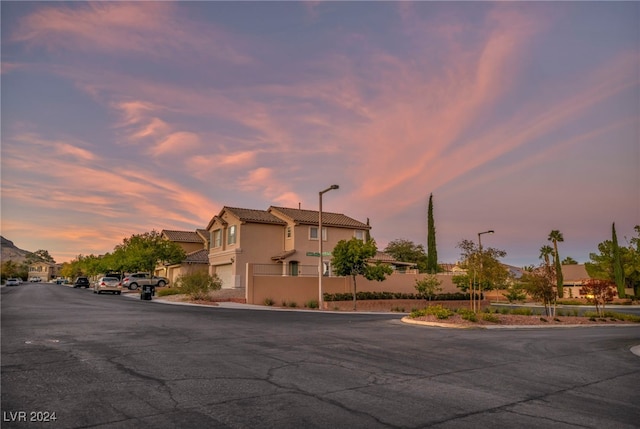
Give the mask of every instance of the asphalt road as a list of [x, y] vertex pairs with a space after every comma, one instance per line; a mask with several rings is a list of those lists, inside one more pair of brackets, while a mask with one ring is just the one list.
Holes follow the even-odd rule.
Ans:
[[629, 350], [640, 343], [640, 326], [572, 328], [461, 330], [401, 324], [399, 315], [342, 314], [242, 310], [169, 305], [118, 296], [102, 295], [54, 284], [25, 284], [1, 290], [1, 389], [2, 428], [227, 428], [400, 428], [638, 428], [640, 424], [640, 358]]

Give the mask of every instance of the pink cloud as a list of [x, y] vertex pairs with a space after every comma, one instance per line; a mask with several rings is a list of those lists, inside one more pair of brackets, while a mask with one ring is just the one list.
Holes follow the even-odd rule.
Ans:
[[155, 57], [165, 57], [176, 52], [199, 51], [226, 62], [238, 64], [249, 64], [251, 59], [234, 48], [231, 37], [216, 28], [184, 19], [174, 4], [165, 2], [92, 2], [73, 7], [56, 4], [38, 9], [23, 20], [11, 36], [13, 41], [45, 46], [51, 50], [62, 50], [71, 49], [75, 51], [143, 54]]

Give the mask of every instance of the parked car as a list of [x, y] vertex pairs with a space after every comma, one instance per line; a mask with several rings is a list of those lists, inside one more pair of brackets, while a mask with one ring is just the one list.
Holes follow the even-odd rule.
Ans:
[[165, 278], [166, 277], [152, 276], [150, 277], [148, 273], [134, 273], [126, 276], [122, 281], [122, 286], [127, 288], [131, 290], [135, 290], [139, 287], [146, 285], [156, 286], [163, 287], [169, 284], [169, 279]]
[[8, 278], [6, 281], [5, 285], [8, 286], [19, 286], [21, 283], [19, 279], [17, 278]]
[[99, 294], [103, 292], [110, 292], [114, 294], [120, 295], [121, 293], [122, 287], [121, 283], [118, 278], [114, 277], [100, 277], [94, 285], [93, 292]]
[[39, 277], [31, 277], [30, 279], [29, 277], [29, 282], [41, 282], [41, 278]]
[[74, 288], [79, 288], [81, 287], [88, 288], [90, 287], [90, 283], [88, 277], [77, 277], [74, 283]]

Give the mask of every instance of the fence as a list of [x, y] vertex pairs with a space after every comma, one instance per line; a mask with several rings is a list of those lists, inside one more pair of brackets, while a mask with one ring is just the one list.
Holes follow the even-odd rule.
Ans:
[[253, 274], [260, 276], [281, 276], [304, 277], [318, 277], [318, 265], [304, 265], [270, 264], [253, 264]]

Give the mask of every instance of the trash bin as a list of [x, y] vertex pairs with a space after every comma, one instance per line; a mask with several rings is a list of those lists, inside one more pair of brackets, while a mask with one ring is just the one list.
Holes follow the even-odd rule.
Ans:
[[142, 288], [140, 296], [141, 301], [142, 300], [152, 300], [153, 290], [153, 286], [149, 285], [144, 285]]

